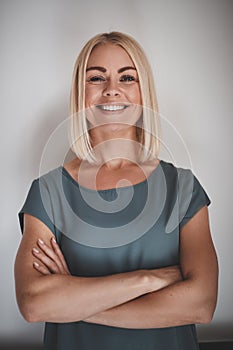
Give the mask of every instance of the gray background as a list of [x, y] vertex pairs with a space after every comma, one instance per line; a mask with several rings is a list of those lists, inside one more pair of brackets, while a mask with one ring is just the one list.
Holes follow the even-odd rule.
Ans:
[[[233, 47], [232, 43], [233, 31], [233, 2], [225, 0], [202, 0], [105, 1], [57, 1], [53, 0], [27, 1], [0, 1], [0, 15], [1, 65], [0, 63], [1, 105], [1, 236], [0, 255], [1, 267], [0, 290], [0, 341], [19, 343], [41, 343], [43, 324], [27, 324], [19, 313], [15, 299], [13, 273], [13, 264], [17, 248], [21, 237], [17, 217], [17, 213], [23, 202], [32, 179], [38, 176], [41, 157], [45, 145], [49, 137], [58, 124], [68, 116], [69, 95], [72, 71], [76, 57], [82, 46], [89, 38], [99, 32], [117, 30], [133, 35], [143, 45], [153, 69], [161, 114], [168, 120], [163, 122], [165, 143], [168, 148], [162, 150], [161, 158], [172, 160], [177, 165], [191, 167], [211, 198], [210, 214], [212, 233], [219, 257], [220, 269], [220, 282], [218, 306], [212, 324], [198, 327], [199, 340], [233, 340], [233, 310], [232, 301], [233, 289], [232, 274], [233, 256], [232, 252], [233, 240], [231, 223], [232, 211], [231, 207], [232, 189], [232, 149], [233, 71], [232, 67]], [[59, 155], [55, 155], [55, 163], [60, 161]]]

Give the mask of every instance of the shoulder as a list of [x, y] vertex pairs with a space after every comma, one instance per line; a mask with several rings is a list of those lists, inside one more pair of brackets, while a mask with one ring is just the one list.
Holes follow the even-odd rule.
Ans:
[[195, 181], [197, 180], [193, 172], [190, 168], [186, 168], [174, 165], [173, 163], [162, 160], [161, 159], [160, 163], [163, 173], [166, 179], [167, 183], [174, 185], [175, 184], [179, 185], [179, 187], [187, 187], [188, 185], [192, 187], [193, 186]]
[[81, 160], [77, 158], [74, 159], [64, 164], [52, 169], [45, 172], [41, 174], [36, 178], [33, 181], [37, 182], [42, 181], [40, 182], [52, 181], [56, 180], [59, 176], [64, 175], [64, 169], [69, 173], [72, 175], [76, 172], [79, 167], [81, 163]]
[[63, 166], [62, 168], [62, 166], [58, 166], [60, 167], [55, 168], [44, 173], [39, 174], [38, 177], [33, 180], [33, 181], [38, 183], [39, 182], [43, 183], [54, 180], [58, 175], [62, 173]]
[[182, 167], [180, 166], [176, 166], [176, 165], [172, 163], [161, 159], [160, 162], [160, 164], [165, 171], [171, 173], [184, 173], [189, 174], [187, 173], [192, 173], [192, 170], [189, 168]]
[[210, 204], [210, 200], [207, 194], [197, 178], [191, 169], [187, 168], [180, 167], [173, 164], [165, 161], [160, 162], [166, 180], [167, 188], [167, 198], [170, 203], [174, 202], [173, 213], [170, 218], [168, 225], [169, 229], [167, 230], [170, 232], [170, 227], [174, 228], [177, 223], [176, 219], [178, 214], [180, 230], [201, 208]]
[[191, 199], [194, 200], [202, 202], [208, 205], [210, 204], [210, 200], [205, 190], [196, 176], [192, 170], [188, 168], [178, 167], [171, 163], [165, 161], [161, 161], [161, 166], [167, 182], [168, 187], [173, 193], [175, 189], [178, 195], [181, 202], [186, 202], [190, 203]]
[[55, 188], [58, 189], [63, 181], [63, 168], [64, 167], [60, 166], [56, 168], [55, 168], [44, 173], [33, 179], [31, 184], [30, 191], [31, 192], [38, 193], [41, 197], [42, 193], [44, 195], [53, 191]]

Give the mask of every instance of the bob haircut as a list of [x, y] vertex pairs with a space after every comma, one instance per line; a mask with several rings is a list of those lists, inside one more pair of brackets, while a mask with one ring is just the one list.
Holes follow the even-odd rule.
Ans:
[[132, 60], [136, 68], [138, 74], [143, 110], [141, 118], [141, 126], [137, 128], [137, 137], [141, 147], [140, 161], [144, 161], [158, 157], [160, 145], [160, 124], [158, 107], [152, 72], [149, 63], [143, 50], [139, 44], [131, 36], [118, 32], [114, 32], [98, 34], [89, 40], [82, 49], [76, 61], [73, 73], [70, 100], [70, 137], [71, 149], [79, 159], [86, 160], [91, 163], [95, 163], [96, 160], [91, 143], [91, 138], [88, 129], [88, 123], [85, 116], [85, 95], [86, 73], [87, 62], [92, 51], [95, 47], [108, 43], [121, 46], [128, 54]]

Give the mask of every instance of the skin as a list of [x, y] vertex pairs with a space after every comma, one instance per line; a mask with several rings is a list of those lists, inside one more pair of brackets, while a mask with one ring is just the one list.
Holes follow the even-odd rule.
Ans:
[[[85, 106], [91, 112], [87, 114], [87, 118], [91, 125], [90, 134], [94, 141], [94, 146], [98, 143], [118, 137], [128, 139], [136, 140], [135, 125], [141, 114], [141, 95], [137, 72], [134, 63], [124, 49], [119, 46], [108, 44], [98, 46], [93, 51], [89, 58], [87, 66], [86, 77]], [[97, 106], [102, 105], [122, 105], [127, 106], [126, 110], [113, 112], [100, 110]], [[134, 112], [136, 108], [137, 113]]]
[[[139, 270], [102, 277], [90, 278], [71, 276], [61, 251], [48, 227], [36, 218], [28, 214], [24, 214], [24, 234], [16, 257], [15, 270], [16, 294], [20, 310], [28, 322], [70, 322], [82, 320], [88, 322], [128, 328], [158, 328], [195, 323], [207, 323], [212, 319], [216, 304], [218, 272], [217, 259], [210, 232], [207, 206], [197, 212], [194, 216], [180, 231], [180, 266], [172, 266], [165, 268], [149, 270]], [[91, 69], [87, 70], [86, 93], [86, 107], [95, 112], [88, 114], [88, 121], [92, 127], [91, 133], [92, 141], [102, 165], [96, 177], [96, 187], [99, 189], [116, 187], [122, 177], [129, 180], [132, 184], [142, 181], [159, 163], [155, 162], [140, 165], [137, 161], [137, 152], [135, 148], [136, 132], [135, 124], [140, 116], [139, 110], [129, 114], [126, 126], [122, 113], [96, 111], [96, 106], [122, 103], [141, 105], [140, 89], [132, 60], [121, 47], [105, 44], [94, 49], [89, 59], [87, 68], [100, 66], [103, 71]], [[65, 166], [71, 175], [83, 185], [91, 187], [90, 181], [85, 182], [96, 169], [85, 162], [80, 175], [81, 162], [76, 159]], [[114, 158], [116, 146], [115, 140], [131, 140], [129, 147], [119, 147], [119, 156]], [[129, 83], [122, 80], [122, 75], [128, 74], [134, 74], [135, 79]], [[100, 76], [104, 79], [99, 84], [90, 80], [90, 76]], [[118, 70], [129, 66], [133, 68], [123, 72]], [[107, 141], [109, 147], [99, 147]]]
[[[112, 308], [96, 314], [91, 317], [83, 320], [87, 322], [107, 325], [110, 326], [128, 328], [159, 328], [194, 323], [207, 323], [211, 320], [216, 303], [217, 275], [217, 263], [214, 249], [210, 234], [208, 222], [208, 212], [205, 206], [181, 229], [181, 267], [183, 278], [179, 272], [178, 266], [173, 266], [163, 269], [159, 269], [150, 271], [163, 279], [165, 275], [170, 276], [170, 283], [162, 285], [152, 292]], [[42, 275], [57, 274], [67, 274], [68, 269], [66, 265], [59, 267], [63, 265], [64, 258], [58, 246], [52, 238], [52, 247], [47, 246], [43, 246], [38, 242], [40, 253], [33, 252], [33, 255], [39, 259], [41, 263], [36, 268]], [[196, 262], [195, 269], [193, 266], [193, 258]]]

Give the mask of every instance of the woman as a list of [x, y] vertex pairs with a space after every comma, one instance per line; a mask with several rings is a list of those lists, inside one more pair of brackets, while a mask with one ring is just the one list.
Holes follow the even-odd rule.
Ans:
[[159, 159], [158, 112], [150, 67], [141, 48], [134, 39], [122, 33], [114, 32], [97, 35], [91, 39], [82, 50], [75, 65], [71, 95], [72, 148], [76, 155], [75, 159], [33, 181], [26, 201], [19, 215], [23, 236], [15, 262], [16, 293], [20, 310], [28, 322], [46, 322], [44, 342], [46, 349], [125, 349], [170, 349], [198, 349], [195, 323], [210, 323], [216, 306], [218, 269], [216, 256], [210, 233], [207, 207], [211, 202], [191, 170], [181, 169]]

